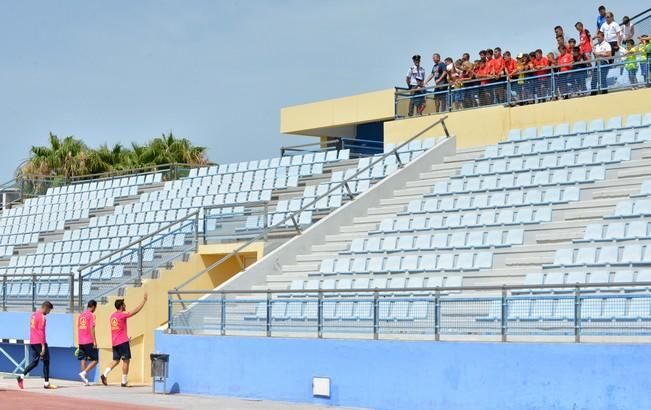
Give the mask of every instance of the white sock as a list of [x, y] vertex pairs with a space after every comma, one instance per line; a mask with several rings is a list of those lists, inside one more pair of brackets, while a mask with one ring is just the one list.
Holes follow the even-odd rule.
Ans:
[[127, 375], [124, 375], [123, 373], [122, 378], [122, 384], [126, 384], [127, 382]]
[[46, 387], [49, 386], [49, 381], [45, 381], [44, 383], [44, 387], [45, 385]]
[[24, 375], [22, 374], [18, 376], [21, 378], [19, 379], [24, 380]]
[[104, 375], [106, 378], [109, 374], [111, 370], [111, 368], [106, 368], [106, 370], [104, 371]]
[[80, 375], [85, 377], [87, 373], [85, 372], [87, 371], [82, 371], [80, 374]]

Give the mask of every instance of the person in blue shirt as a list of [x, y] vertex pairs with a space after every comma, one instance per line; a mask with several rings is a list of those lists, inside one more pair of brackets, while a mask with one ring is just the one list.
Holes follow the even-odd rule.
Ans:
[[602, 5], [597, 9], [599, 14], [597, 18], [597, 32], [601, 30], [602, 25], [606, 22], [606, 7]]
[[447, 111], [447, 104], [448, 82], [446, 64], [441, 61], [441, 57], [438, 53], [434, 53], [432, 57], [433, 63], [433, 67], [431, 72], [425, 82], [426, 87], [433, 78], [435, 90], [434, 90], [435, 112], [443, 112]]

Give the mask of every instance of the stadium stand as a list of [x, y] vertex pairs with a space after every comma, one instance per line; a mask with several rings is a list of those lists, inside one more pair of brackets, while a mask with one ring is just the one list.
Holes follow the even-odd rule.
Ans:
[[[302, 154], [192, 169], [188, 177], [164, 182], [160, 173], [81, 183], [48, 189], [46, 195], [26, 200], [24, 205], [4, 210], [1, 219], [3, 234], [0, 238], [5, 257], [4, 265], [0, 267], [0, 277], [6, 276], [6, 288], [0, 288], [0, 295], [5, 305], [22, 305], [36, 298], [46, 298], [62, 301], [73, 295], [85, 299], [105, 296], [134, 281], [155, 276], [158, 269], [169, 265], [173, 260], [184, 257], [196, 247], [196, 237], [200, 234], [213, 240], [242, 240], [271, 227], [291, 228], [291, 222], [287, 221], [278, 226], [287, 215], [301, 208], [341, 178], [365, 167], [369, 158], [350, 159], [348, 150]], [[400, 158], [369, 170], [351, 183], [349, 195], [341, 190], [332, 193], [301, 213], [297, 221], [300, 227], [308, 226], [396, 170], [398, 161], [408, 162], [427, 149], [419, 142], [401, 151]], [[265, 215], [255, 214], [261, 203], [273, 210]], [[83, 269], [83, 283], [80, 291], [76, 271]], [[199, 223], [190, 220], [177, 223], [196, 212]], [[228, 221], [236, 227], [223, 236]], [[94, 262], [103, 258], [109, 259], [93, 266]], [[140, 252], [133, 244], [141, 241]]]

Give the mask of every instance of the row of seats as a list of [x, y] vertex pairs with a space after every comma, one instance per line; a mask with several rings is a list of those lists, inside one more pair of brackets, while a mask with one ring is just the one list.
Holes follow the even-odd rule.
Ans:
[[[114, 197], [107, 197], [105, 198], [94, 198], [74, 200], [70, 202], [49, 204], [45, 205], [38, 205], [30, 207], [16, 207], [8, 209], [0, 217], [0, 225], [4, 225], [14, 223], [23, 223], [24, 219], [30, 217], [33, 221], [40, 220], [49, 220], [53, 219], [50, 214], [55, 213], [78, 211], [86, 211], [91, 209], [95, 209], [114, 206]], [[84, 209], [80, 209], [79, 202], [84, 201]], [[66, 216], [57, 215], [56, 218], [65, 218]]]
[[[524, 139], [530, 139], [541, 138], [551, 136], [557, 136], [586, 133], [591, 132], [607, 130], [624, 128], [621, 116], [611, 117], [606, 123], [603, 119], [594, 119], [589, 122], [583, 121], [576, 121], [570, 129], [569, 123], [561, 123], [554, 126], [549, 125], [541, 127], [539, 130], [534, 127], [530, 127], [523, 130], [519, 129], [511, 129], [506, 137], [510, 141]], [[641, 114], [632, 114], [627, 117], [625, 128], [638, 127], [647, 125], [651, 125], [651, 113], [646, 113], [643, 118]]]
[[608, 224], [591, 224], [587, 225], [583, 239], [573, 241], [576, 242], [586, 242], [609, 241], [641, 239], [651, 239], [651, 229], [650, 222], [642, 220], [634, 220], [629, 222], [615, 222]]
[[463, 213], [435, 214], [428, 216], [422, 216], [390, 218], [383, 219], [377, 231], [372, 232], [370, 234], [424, 231], [436, 229], [448, 229], [474, 227], [489, 226], [498, 226], [524, 224], [534, 224], [542, 222], [550, 222], [552, 218], [552, 210], [549, 206], [539, 208], [528, 208], [500, 209], [496, 211], [490, 211]]
[[93, 192], [93, 197], [99, 191], [113, 189], [158, 183], [162, 181], [162, 173], [146, 173], [126, 177], [122, 177], [78, 183], [74, 183], [58, 187], [54, 187], [48, 188], [45, 197], [52, 197], [58, 195], [87, 192]]
[[[637, 271], [631, 270], [624, 270], [611, 272], [606, 270], [587, 271], [575, 271], [565, 272], [531, 273], [527, 274], [525, 280], [525, 285], [535, 286], [540, 285], [556, 285], [563, 284], [567, 285], [582, 284], [603, 284], [610, 283], [615, 284], [619, 283], [646, 282], [651, 282], [651, 270], [641, 270]], [[549, 291], [544, 289], [533, 290], [533, 292], [540, 291], [544, 292]], [[589, 287], [584, 291], [590, 291]]]
[[[36, 294], [37, 298], [41, 298], [45, 297], [50, 298], [66, 298], [70, 296], [70, 281], [51, 280], [53, 281], [39, 281], [36, 285]], [[7, 296], [19, 298], [31, 298], [34, 291], [33, 286], [31, 282], [17, 282], [8, 281], [7, 288]], [[91, 290], [92, 285], [92, 281], [85, 281], [82, 284], [82, 295], [89, 295]], [[75, 284], [73, 291], [75, 295], [78, 295], [78, 286]], [[0, 297], [3, 293], [2, 289], [0, 286]]]
[[[284, 228], [295, 228], [295, 222], [299, 228], [303, 228], [312, 224], [313, 218], [312, 211], [304, 211], [297, 214], [293, 212], [275, 212], [267, 215], [267, 222], [266, 227], [277, 227], [281, 226]], [[255, 231], [265, 229], [265, 220], [263, 215], [251, 215], [246, 218], [244, 230]], [[293, 215], [295, 220], [290, 219], [284, 220], [290, 217]]]
[[509, 174], [467, 177], [460, 179], [452, 179], [436, 182], [431, 194], [425, 196], [431, 196], [446, 195], [482, 191], [519, 189], [525, 187], [532, 187], [550, 185], [564, 185], [591, 182], [606, 179], [606, 166], [598, 166], [585, 166], [571, 167], [553, 170], [526, 171]]
[[466, 252], [464, 253], [446, 253], [418, 255], [404, 255], [361, 257], [341, 257], [324, 259], [320, 265], [319, 271], [310, 275], [364, 274], [412, 273], [439, 271], [464, 271], [484, 269], [492, 267], [493, 254], [489, 252]]
[[[365, 290], [398, 289], [406, 288], [411, 289], [444, 287], [453, 288], [462, 286], [463, 276], [439, 276], [429, 277], [411, 276], [407, 277], [393, 276], [391, 277], [374, 277], [372, 278], [364, 277], [332, 279], [323, 279], [325, 280], [313, 279], [305, 280], [301, 279], [293, 280], [289, 286], [289, 290], [296, 291], [314, 291], [323, 290], [327, 291], [357, 289], [361, 291]], [[349, 294], [352, 296], [356, 293]], [[303, 296], [306, 294], [298, 294]]]
[[629, 160], [631, 156], [631, 147], [622, 147], [612, 148], [608, 147], [599, 149], [587, 149], [579, 151], [573, 151], [540, 155], [540, 154], [528, 156], [511, 157], [507, 159], [492, 159], [468, 163], [463, 165], [460, 172], [460, 177], [469, 176], [495, 174], [517, 172], [525, 170], [561, 168], [583, 165], [602, 164]]
[[340, 252], [342, 254], [383, 253], [413, 251], [428, 251], [449, 249], [502, 247], [522, 244], [524, 239], [524, 231], [520, 229], [513, 229], [509, 230], [467, 231], [437, 233], [433, 234], [419, 235], [373, 237], [367, 238], [354, 238], [348, 251]]
[[[278, 173], [274, 170], [267, 170], [266, 172], [260, 171], [256, 172], [250, 171], [243, 174], [227, 174], [171, 181], [165, 185], [163, 191], [152, 191], [146, 199], [166, 199], [176, 196], [168, 191], [180, 191], [194, 193], [201, 195], [232, 192], [247, 191], [253, 189], [279, 189], [297, 186], [299, 177], [305, 175], [293, 174], [282, 174]], [[323, 172], [323, 168], [319, 168], [317, 172], [313, 172], [313, 174], [319, 174]]]
[[469, 210], [490, 208], [513, 207], [536, 205], [547, 205], [571, 202], [580, 200], [580, 189], [576, 186], [556, 187], [541, 189], [533, 189], [499, 192], [493, 192], [485, 194], [467, 194], [410, 200], [406, 211], [399, 214], [408, 215], [463, 210]]
[[651, 215], [651, 199], [635, 199], [631, 200], [627, 200], [618, 202], [612, 215], [606, 217], [614, 218], [631, 217], [639, 217]]
[[558, 152], [588, 148], [594, 148], [602, 146], [620, 145], [644, 142], [651, 140], [651, 128], [647, 128], [613, 131], [572, 136], [563, 136], [547, 137], [537, 140], [510, 141], [486, 147], [484, 154], [484, 158], [500, 158], [550, 152]]
[[[632, 295], [627, 297], [614, 295], [610, 296], [589, 296], [582, 298], [580, 306], [580, 318], [582, 322], [591, 321], [635, 321], [642, 320], [647, 321], [651, 320], [651, 298], [644, 296], [636, 296]], [[507, 299], [506, 316], [508, 321], [575, 321], [575, 301], [573, 297], [561, 298], [544, 298], [538, 297], [534, 299], [521, 298]], [[501, 321], [502, 301], [496, 300], [491, 303], [488, 315], [476, 319], [482, 321]]]
[[639, 244], [629, 244], [622, 246], [613, 245], [611, 246], [587, 247], [574, 249], [572, 248], [562, 248], [557, 250], [551, 267], [588, 266], [603, 266], [651, 264], [651, 246]]
[[230, 174], [261, 170], [273, 169], [283, 167], [317, 164], [321, 164], [350, 159], [350, 149], [339, 150], [335, 150], [285, 156], [259, 160], [255, 160], [236, 163], [232, 163], [192, 169], [189, 174], [189, 178], [230, 173]]

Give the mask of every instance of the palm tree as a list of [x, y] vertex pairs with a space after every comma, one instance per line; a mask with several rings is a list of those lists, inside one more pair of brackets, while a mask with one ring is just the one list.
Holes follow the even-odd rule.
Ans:
[[58, 177], [65, 179], [72, 177], [153, 166], [175, 163], [183, 163], [197, 165], [204, 165], [208, 163], [205, 147], [195, 146], [186, 138], [176, 138], [171, 132], [153, 139], [145, 145], [132, 143], [130, 149], [119, 144], [111, 146], [104, 144], [97, 149], [92, 149], [86, 146], [81, 140], [68, 136], [62, 139], [50, 132], [48, 146], [33, 146], [30, 151], [31, 157], [17, 169], [17, 177], [28, 180], [35, 180], [50, 177]]

